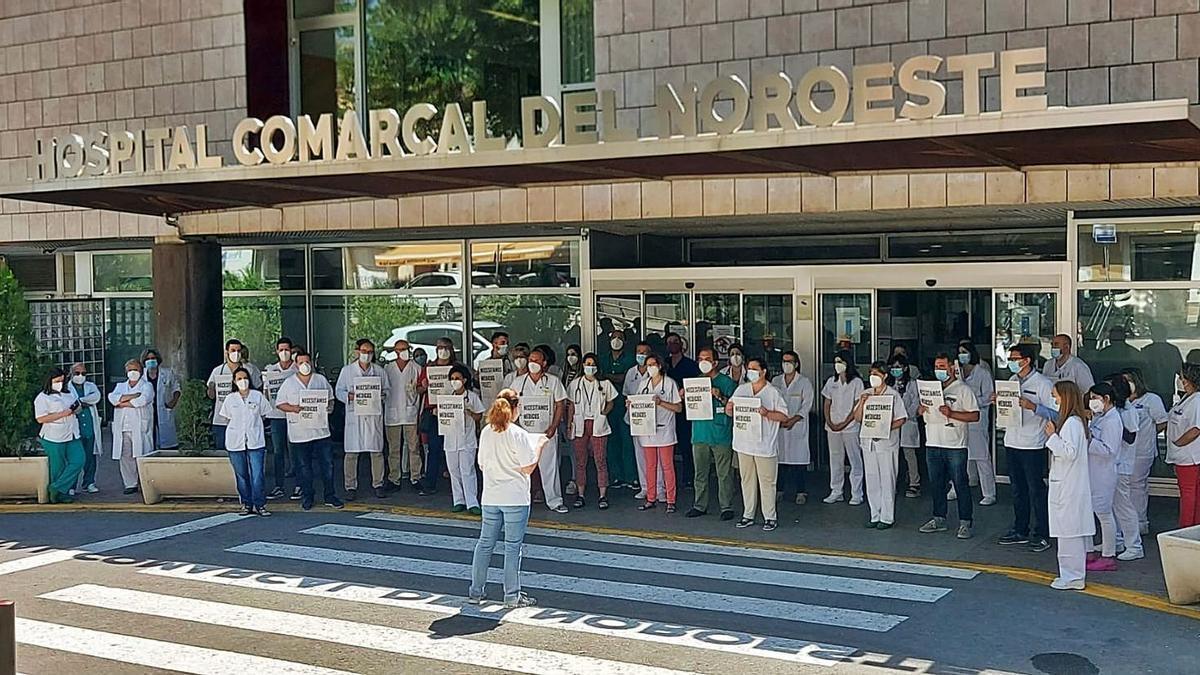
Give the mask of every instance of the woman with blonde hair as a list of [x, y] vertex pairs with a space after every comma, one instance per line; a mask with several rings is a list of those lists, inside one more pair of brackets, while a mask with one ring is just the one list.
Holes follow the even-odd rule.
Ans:
[[1050, 535], [1058, 540], [1059, 575], [1050, 585], [1059, 590], [1083, 590], [1085, 585], [1087, 549], [1095, 533], [1091, 496], [1088, 455], [1089, 441], [1087, 425], [1084, 421], [1084, 396], [1073, 382], [1062, 380], [1053, 385], [1052, 394], [1059, 412], [1057, 420], [1047, 422], [1045, 429], [1049, 436], [1047, 446], [1051, 454], [1049, 476], [1048, 516]]
[[536, 605], [536, 600], [521, 592], [519, 576], [522, 544], [530, 512], [530, 476], [537, 467], [542, 452], [550, 439], [543, 433], [529, 433], [516, 424], [520, 397], [514, 390], [506, 388], [500, 392], [486, 413], [486, 424], [480, 435], [477, 459], [483, 474], [482, 521], [480, 536], [474, 552], [471, 583], [467, 601], [475, 606], [484, 602], [488, 570], [493, 552], [503, 528], [505, 545], [504, 582], [504, 604], [507, 609]]

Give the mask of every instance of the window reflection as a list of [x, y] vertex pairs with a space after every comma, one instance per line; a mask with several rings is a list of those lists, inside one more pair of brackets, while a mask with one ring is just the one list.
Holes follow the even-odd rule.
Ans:
[[151, 252], [147, 250], [121, 253], [98, 253], [93, 256], [93, 287], [96, 292], [148, 292], [153, 290], [152, 275], [152, 261]]
[[474, 355], [476, 363], [486, 357], [489, 349], [488, 340], [495, 330], [510, 332], [513, 342], [526, 342], [531, 345], [548, 344], [555, 351], [557, 364], [560, 368], [564, 364], [566, 346], [581, 342], [581, 320], [580, 299], [579, 295], [544, 294], [491, 294], [475, 296], [473, 300], [473, 314], [477, 351]]
[[573, 287], [578, 285], [580, 266], [579, 242], [575, 240], [536, 240], [532, 241], [476, 242], [471, 245], [472, 272], [472, 285], [477, 288], [514, 287]]
[[228, 291], [279, 290], [303, 290], [305, 286], [305, 273], [304, 250], [298, 249], [249, 248], [223, 248], [222, 255], [223, 289]]
[[314, 288], [326, 290], [357, 289], [436, 289], [461, 287], [461, 246], [456, 242], [443, 243], [409, 244], [382, 247], [314, 248], [312, 253], [314, 272]]
[[[1132, 222], [1085, 224], [1079, 225], [1079, 282], [1196, 280], [1200, 278], [1200, 269], [1195, 265], [1196, 241], [1200, 234], [1200, 222]], [[1115, 227], [1115, 242], [1111, 237]]]

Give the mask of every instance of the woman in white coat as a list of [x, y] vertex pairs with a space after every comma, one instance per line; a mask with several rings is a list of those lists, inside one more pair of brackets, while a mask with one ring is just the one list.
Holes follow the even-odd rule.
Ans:
[[1118, 398], [1115, 390], [1109, 382], [1100, 382], [1090, 388], [1087, 402], [1091, 413], [1089, 428], [1088, 460], [1091, 500], [1094, 513], [1101, 525], [1102, 541], [1100, 556], [1092, 556], [1086, 566], [1088, 571], [1113, 571], [1117, 570], [1116, 557], [1116, 523], [1114, 515], [1114, 497], [1118, 483], [1117, 460], [1123, 444], [1124, 424], [1121, 418], [1119, 406], [1125, 402]]
[[124, 487], [124, 494], [132, 494], [138, 490], [139, 478], [136, 458], [154, 452], [153, 431], [153, 415], [155, 396], [154, 387], [143, 376], [143, 365], [138, 359], [131, 359], [125, 363], [126, 380], [119, 382], [107, 398], [114, 408], [114, 416], [110, 428], [112, 435], [112, 458], [118, 461]]
[[182, 392], [180, 380], [173, 370], [162, 365], [162, 358], [158, 350], [152, 348], [144, 351], [142, 357], [146, 377], [155, 388], [155, 421], [156, 447], [160, 449], [173, 449], [178, 447], [177, 433], [174, 415], [174, 408], [178, 403]]
[[814, 403], [814, 388], [811, 380], [799, 372], [800, 362], [798, 354], [790, 350], [782, 354], [782, 373], [774, 378], [771, 383], [782, 394], [788, 405], [788, 419], [780, 424], [779, 459], [779, 487], [785, 495], [794, 490], [796, 505], [805, 504], [807, 499], [806, 478], [807, 467], [811, 462], [808, 418]]
[[843, 500], [845, 480], [845, 464], [848, 458], [850, 464], [851, 506], [862, 504], [864, 474], [862, 452], [859, 437], [859, 425], [853, 415], [854, 408], [864, 388], [861, 376], [853, 362], [853, 352], [843, 349], [835, 354], [833, 363], [835, 374], [826, 381], [821, 391], [826, 432], [829, 447], [830, 467], [830, 493], [823, 501], [829, 505]]
[[[979, 505], [988, 506], [996, 503], [996, 474], [991, 452], [991, 432], [989, 421], [991, 406], [981, 404], [979, 421], [968, 426], [968, 473], [970, 480], [979, 482], [982, 495]], [[979, 402], [991, 401], [995, 390], [994, 377], [982, 361], [974, 344], [967, 339], [959, 342], [958, 359], [964, 384], [970, 388]]]
[[[869, 381], [871, 387], [862, 393], [854, 409], [855, 420], [860, 423], [860, 441], [864, 458], [865, 481], [870, 514], [866, 527], [873, 529], [890, 529], [894, 523], [895, 498], [899, 453], [901, 442], [901, 430], [908, 418], [903, 398], [892, 386], [894, 382], [885, 363], [879, 360], [870, 366]], [[872, 397], [891, 397], [891, 419], [886, 422], [888, 432], [885, 438], [872, 437], [868, 428], [861, 425], [867, 406], [867, 401]]]
[[1047, 446], [1051, 454], [1049, 477], [1048, 515], [1050, 536], [1057, 538], [1058, 550], [1059, 576], [1051, 582], [1051, 587], [1060, 590], [1083, 590], [1085, 586], [1087, 546], [1095, 533], [1088, 468], [1088, 434], [1084, 419], [1083, 395], [1072, 381], [1062, 380], [1054, 385], [1052, 392], [1059, 414], [1058, 420], [1046, 423]]

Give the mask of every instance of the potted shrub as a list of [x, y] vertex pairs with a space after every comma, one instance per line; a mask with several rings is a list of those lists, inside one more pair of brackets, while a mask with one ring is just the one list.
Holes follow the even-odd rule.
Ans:
[[143, 499], [146, 504], [157, 503], [165, 497], [237, 497], [236, 482], [228, 457], [214, 448], [210, 430], [212, 402], [207, 396], [207, 386], [203, 380], [191, 380], [184, 383], [180, 400], [175, 409], [175, 417], [179, 447], [178, 451], [160, 451], [138, 458], [139, 477]]
[[36, 497], [40, 503], [48, 502], [49, 465], [36, 441], [37, 426], [33, 416], [33, 400], [41, 386], [46, 367], [33, 334], [29, 308], [19, 284], [9, 267], [0, 259], [0, 489], [0, 497]]

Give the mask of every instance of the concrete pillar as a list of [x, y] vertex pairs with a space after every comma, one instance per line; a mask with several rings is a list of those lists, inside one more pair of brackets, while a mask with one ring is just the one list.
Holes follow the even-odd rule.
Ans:
[[184, 241], [174, 237], [156, 238], [153, 248], [153, 276], [155, 336], [156, 347], [161, 350], [165, 363], [185, 379], [206, 378], [214, 365], [220, 361], [223, 343], [221, 248], [217, 243]]

